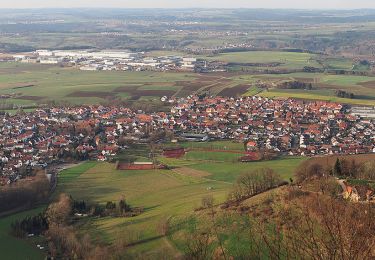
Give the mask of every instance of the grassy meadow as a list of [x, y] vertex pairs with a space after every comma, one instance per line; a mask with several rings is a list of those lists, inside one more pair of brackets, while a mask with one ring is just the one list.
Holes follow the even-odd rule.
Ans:
[[242, 64], [251, 63], [257, 63], [261, 64], [270, 63], [281, 63], [277, 68], [298, 69], [308, 66], [321, 67], [319, 63], [315, 59], [317, 56], [314, 54], [294, 52], [272, 51], [250, 51], [246, 52], [236, 52], [224, 53], [207, 57], [208, 60], [215, 60], [222, 61], [230, 63], [244, 63]]
[[46, 255], [46, 251], [38, 249], [35, 245], [40, 244], [46, 248], [46, 244], [43, 243], [43, 239], [37, 237], [24, 239], [19, 239], [15, 237], [10, 234], [11, 228], [10, 229], [11, 224], [16, 220], [21, 220], [28, 216], [33, 216], [38, 214], [44, 210], [44, 206], [36, 209], [26, 211], [12, 215], [0, 218], [0, 245], [1, 259], [7, 260], [20, 259], [39, 260], [44, 259]]
[[[184, 147], [195, 146], [199, 149], [218, 149], [218, 152], [212, 152], [193, 150], [180, 159], [174, 159], [158, 157], [159, 161], [170, 166], [171, 170], [141, 170], [137, 171], [123, 170], [115, 170], [115, 163], [86, 162], [74, 168], [67, 169], [60, 174], [58, 187], [55, 196], [62, 192], [69, 194], [76, 200], [85, 200], [92, 203], [104, 204], [108, 201], [117, 201], [124, 197], [131, 206], [144, 208], [144, 212], [136, 217], [128, 218], [116, 218], [110, 217], [84, 219], [78, 224], [81, 234], [88, 233], [99, 243], [112, 243], [125, 238], [130, 244], [123, 256], [136, 257], [141, 254], [146, 257], [156, 258], [165, 257], [170, 258], [179, 254], [179, 252], [168, 238], [160, 233], [160, 223], [173, 218], [183, 218], [192, 214], [196, 208], [200, 207], [202, 198], [211, 194], [217, 204], [224, 202], [236, 179], [241, 173], [264, 167], [269, 167], [280, 173], [283, 178], [287, 180], [293, 175], [294, 169], [305, 159], [299, 158], [281, 158], [277, 160], [251, 163], [240, 163], [233, 159], [243, 151], [243, 144], [224, 141], [225, 142], [189, 143], [182, 143]], [[133, 159], [146, 153], [144, 148], [134, 149]], [[224, 148], [240, 152], [238, 153], [220, 151]], [[130, 149], [127, 155], [120, 156], [119, 159], [123, 160], [132, 153]], [[207, 159], [203, 158], [203, 154], [211, 157]]]
[[[126, 239], [130, 239], [135, 245], [130, 247], [126, 253], [134, 257], [138, 254], [149, 255], [159, 255], [166, 252], [171, 256], [177, 253], [165, 238], [159, 234], [158, 227], [159, 223], [174, 215], [182, 215], [192, 212], [194, 208], [199, 206], [202, 197], [211, 193], [218, 202], [223, 201], [231, 184], [204, 179], [199, 179], [177, 175], [171, 171], [163, 170], [133, 171], [116, 171], [113, 164], [90, 162], [80, 168], [83, 172], [77, 175], [76, 169], [70, 169], [63, 172], [58, 191], [70, 194], [74, 199], [104, 204], [108, 201], [118, 201], [123, 195], [132, 206], [139, 207], [144, 207], [145, 212], [138, 216], [130, 218], [92, 218], [86, 221], [80, 229], [82, 233], [88, 233], [100, 243], [110, 243], [127, 235]], [[87, 167], [86, 172], [82, 167]]]

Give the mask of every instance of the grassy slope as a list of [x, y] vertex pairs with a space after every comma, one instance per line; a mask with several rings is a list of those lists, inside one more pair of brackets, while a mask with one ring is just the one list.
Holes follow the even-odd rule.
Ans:
[[[182, 217], [190, 215], [196, 207], [200, 205], [202, 197], [211, 194], [217, 204], [224, 201], [237, 176], [243, 172], [250, 171], [260, 167], [272, 167], [286, 179], [291, 176], [295, 168], [303, 159], [299, 158], [288, 158], [265, 162], [244, 163], [236, 163], [226, 161], [234, 154], [218, 152], [211, 152], [211, 156], [216, 156], [215, 162], [202, 161], [202, 153], [208, 152], [194, 151], [189, 159], [164, 159], [170, 166], [185, 166], [186, 171], [190, 168], [210, 173], [211, 175], [205, 178], [187, 176], [170, 170], [120, 171], [114, 170], [114, 164], [93, 162], [87, 162], [66, 170], [60, 173], [58, 187], [55, 196], [62, 192], [72, 195], [74, 199], [104, 204], [108, 201], [117, 201], [124, 196], [129, 203], [136, 207], [144, 207], [145, 213], [132, 218], [90, 218], [80, 223], [80, 232], [91, 234], [94, 239], [101, 243], [109, 243], [124, 237], [138, 243], [128, 248], [126, 254], [131, 257], [135, 257], [141, 254], [151, 257], [163, 254], [171, 257], [179, 253], [169, 244], [167, 237], [160, 236], [159, 223], [171, 217]], [[9, 259], [22, 259], [25, 254], [29, 255], [33, 259], [39, 259], [43, 255], [31, 246], [28, 241], [15, 239], [7, 234], [10, 224], [15, 218], [38, 212], [42, 209], [37, 209], [6, 218], [0, 219], [0, 249], [3, 247]], [[193, 145], [203, 148], [229, 149], [241, 151], [243, 148], [242, 144], [226, 141], [222, 142], [197, 143]], [[190, 146], [186, 142], [183, 146]], [[18, 251], [14, 248], [23, 249]]]
[[33, 216], [37, 214], [43, 210], [43, 207], [16, 214], [6, 217], [0, 218], [0, 251], [1, 253], [0, 258], [5, 260], [22, 259], [44, 259], [45, 253], [40, 250], [33, 245], [32, 241], [38, 238], [25, 240], [15, 238], [9, 234], [10, 230], [10, 226], [12, 222], [18, 219], [22, 219], [28, 216]]
[[194, 169], [205, 171], [213, 174], [207, 178], [215, 180], [230, 182], [234, 182], [239, 175], [246, 172], [250, 172], [257, 169], [261, 168], [268, 167], [274, 170], [281, 175], [282, 179], [288, 180], [292, 177], [295, 169], [305, 158], [296, 157], [294, 158], [282, 158], [277, 160], [256, 162], [246, 163], [240, 163], [224, 162], [220, 163], [204, 162], [196, 164], [189, 166]]
[[[93, 219], [86, 223], [82, 231], [90, 233], [100, 241], [108, 242], [112, 241], [126, 233], [136, 234], [139, 244], [129, 249], [129, 253], [135, 254], [142, 253], [160, 252], [170, 247], [164, 238], [160, 237], [157, 228], [160, 221], [173, 215], [182, 215], [192, 211], [194, 207], [199, 206], [201, 198], [207, 194], [211, 194], [215, 197], [216, 201], [223, 201], [230, 186], [230, 184], [209, 180], [190, 178], [174, 174], [170, 171], [153, 170], [149, 171], [115, 171], [113, 164], [103, 163], [89, 163], [88, 170], [81, 174], [76, 174], [73, 170], [68, 170], [62, 173], [59, 190], [70, 194], [76, 199], [83, 199], [94, 202], [105, 203], [110, 200], [117, 201], [124, 195], [129, 203], [134, 206], [141, 206], [145, 208], [145, 212], [139, 216], [131, 218], [111, 218]], [[207, 187], [213, 187], [209, 191]]]

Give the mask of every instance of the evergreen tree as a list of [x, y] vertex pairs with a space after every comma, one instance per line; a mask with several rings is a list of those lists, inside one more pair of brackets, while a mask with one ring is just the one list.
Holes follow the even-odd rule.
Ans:
[[334, 166], [333, 170], [333, 174], [336, 176], [341, 176], [342, 174], [342, 169], [340, 160], [337, 157], [337, 159]]

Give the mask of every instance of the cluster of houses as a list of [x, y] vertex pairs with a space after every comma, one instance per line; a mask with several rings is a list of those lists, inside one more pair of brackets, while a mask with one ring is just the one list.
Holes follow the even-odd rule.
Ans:
[[39, 109], [30, 113], [0, 116], [0, 174], [2, 183], [9, 183], [36, 168], [44, 168], [49, 165], [69, 160], [81, 160], [90, 159], [104, 161], [114, 156], [122, 149], [126, 149], [129, 142], [149, 142], [154, 134], [165, 130], [173, 135], [161, 135], [152, 141], [166, 142], [166, 136], [174, 142], [179, 139], [193, 141], [202, 141], [230, 139], [245, 143], [244, 148], [249, 151], [271, 151], [277, 154], [310, 156], [328, 154], [351, 154], [375, 152], [375, 121], [351, 114], [342, 104], [323, 102], [306, 102], [289, 99], [277, 100], [258, 97], [228, 98], [216, 97], [189, 96], [185, 98], [174, 98], [166, 99], [172, 106], [170, 112], [155, 112], [147, 114], [142, 111], [133, 111], [126, 107], [84, 106]]
[[135, 71], [149, 70], [156, 71], [194, 71], [198, 63], [196, 58], [192, 57], [173, 56], [173, 55], [157, 57], [146, 56], [144, 52], [130, 53], [132, 52], [109, 50], [98, 51], [78, 50], [38, 50], [34, 52], [14, 55], [13, 56], [14, 60], [25, 63], [56, 64], [67, 66], [75, 66], [81, 70], [92, 71], [105, 70], [128, 71], [126, 70]]
[[347, 181], [342, 181], [340, 180], [339, 182], [343, 191], [341, 195], [345, 199], [353, 202], [366, 201], [371, 201], [375, 200], [375, 191], [369, 187], [365, 185], [352, 185], [346, 182]]
[[169, 127], [176, 131], [200, 134], [205, 134], [211, 139], [233, 139], [246, 143], [246, 150], [251, 151], [268, 150], [283, 154], [311, 156], [329, 154], [348, 154], [371, 153], [375, 152], [375, 120], [351, 113], [350, 109], [340, 104], [321, 101], [309, 102], [290, 99], [271, 99], [259, 97], [228, 98], [218, 97], [207, 97], [189, 96], [191, 97], [176, 100], [176, 104], [172, 109], [168, 121]]

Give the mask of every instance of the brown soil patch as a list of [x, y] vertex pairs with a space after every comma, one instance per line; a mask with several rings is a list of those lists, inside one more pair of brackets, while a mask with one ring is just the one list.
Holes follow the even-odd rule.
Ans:
[[29, 100], [33, 101], [37, 101], [46, 98], [42, 96], [19, 96], [17, 97], [16, 98], [16, 99]]
[[162, 86], [160, 85], [165, 86], [173, 86], [176, 84], [173, 82], [148, 82], [141, 85], [137, 85], [140, 86]]
[[236, 86], [231, 88], [227, 88], [218, 93], [219, 96], [237, 96], [242, 94], [246, 92], [250, 87], [251, 86], [245, 85], [238, 85]]
[[109, 92], [91, 91], [75, 91], [75, 92], [68, 94], [67, 97], [91, 97], [106, 98], [112, 96], [114, 96], [114, 93]]
[[175, 94], [177, 92], [173, 90], [137, 90], [133, 92], [128, 92], [132, 94], [136, 94], [142, 96], [161, 96], [159, 97], [166, 96], [171, 96]]
[[176, 168], [171, 171], [173, 171], [179, 174], [192, 177], [206, 177], [211, 175], [210, 173], [203, 171], [193, 169], [186, 167], [182, 167], [180, 168]]
[[359, 83], [357, 84], [360, 85], [364, 87], [373, 88], [375, 88], [375, 79], [374, 81], [371, 81]]
[[[145, 90], [137, 89], [141, 86], [122, 86], [124, 87], [119, 87], [114, 90], [114, 92], [125, 92], [132, 96], [161, 96], [159, 97], [166, 96], [170, 96], [174, 95], [177, 91], [173, 90], [157, 90], [159, 89], [151, 90]], [[151, 85], [153, 84], [149, 84], [149, 86]]]
[[176, 81], [175, 86], [189, 87], [194, 88], [200, 88], [200, 87], [212, 84], [215, 81]]

